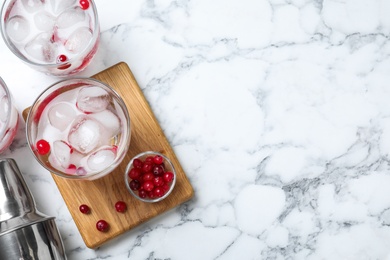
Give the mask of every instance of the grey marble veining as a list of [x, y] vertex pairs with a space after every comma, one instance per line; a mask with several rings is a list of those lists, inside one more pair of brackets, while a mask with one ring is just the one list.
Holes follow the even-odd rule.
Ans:
[[[26, 146], [23, 121], [13, 146], [3, 155], [17, 159], [41, 211], [56, 217], [69, 259], [366, 259], [390, 259], [390, 176], [389, 172], [390, 132], [390, 58], [390, 15], [390, 1], [348, 0], [249, 0], [207, 1], [171, 0], [97, 1], [102, 28], [101, 45], [93, 63], [81, 75], [90, 76], [121, 61], [129, 65], [191, 182], [195, 190], [194, 199], [132, 230], [95, 250], [86, 247], [51, 177], [34, 161]], [[22, 112], [45, 87], [58, 80], [28, 69], [9, 53], [4, 44], [0, 41], [0, 73], [10, 88]]]

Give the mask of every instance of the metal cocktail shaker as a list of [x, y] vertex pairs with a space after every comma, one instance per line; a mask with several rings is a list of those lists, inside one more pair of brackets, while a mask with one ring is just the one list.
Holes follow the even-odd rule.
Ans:
[[0, 159], [0, 259], [8, 260], [19, 259], [37, 260], [60, 259], [66, 259], [66, 257], [62, 241], [55, 222], [55, 218], [46, 216], [36, 210], [34, 200], [24, 180], [16, 163], [13, 159]]

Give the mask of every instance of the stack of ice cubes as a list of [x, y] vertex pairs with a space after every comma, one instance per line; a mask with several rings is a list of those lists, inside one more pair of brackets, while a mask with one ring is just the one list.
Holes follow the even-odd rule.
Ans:
[[78, 5], [76, 0], [16, 0], [15, 4], [9, 14], [9, 18], [6, 22], [6, 29], [8, 36], [21, 53], [28, 58], [40, 63], [55, 63], [58, 55], [63, 54], [70, 58], [86, 49], [93, 36], [90, 26], [91, 22], [91, 15], [89, 10], [82, 10]]
[[68, 174], [86, 175], [92, 172], [99, 172], [112, 164], [116, 157], [117, 142], [117, 138], [121, 131], [121, 120], [117, 113], [113, 104], [112, 98], [107, 91], [97, 86], [84, 87], [79, 90], [75, 101], [64, 100], [64, 97], [69, 95], [63, 93], [47, 105], [47, 112], [42, 114], [40, 121], [44, 120], [45, 115], [48, 119], [46, 123], [39, 123], [38, 136], [41, 136], [51, 144], [51, 154], [48, 156], [52, 166]]

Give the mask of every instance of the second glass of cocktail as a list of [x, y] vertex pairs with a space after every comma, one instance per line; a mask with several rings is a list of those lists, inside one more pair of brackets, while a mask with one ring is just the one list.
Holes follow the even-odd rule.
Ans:
[[47, 74], [58, 76], [68, 76], [82, 71], [90, 62], [98, 48], [100, 32], [97, 11], [93, 0], [5, 0], [1, 12], [1, 32], [6, 44], [13, 53], [23, 61], [32, 67]]
[[109, 86], [97, 80], [86, 78], [74, 78], [58, 82], [46, 89], [36, 100], [30, 109], [26, 123], [27, 139], [32, 152], [41, 165], [51, 172], [65, 178], [93, 180], [104, 176], [112, 171], [120, 164], [128, 150], [131, 135], [130, 120], [126, 105], [121, 97]]
[[0, 153], [4, 152], [10, 145], [14, 139], [18, 128], [18, 123], [19, 115], [17, 110], [15, 106], [13, 98], [7, 86], [0, 76]]

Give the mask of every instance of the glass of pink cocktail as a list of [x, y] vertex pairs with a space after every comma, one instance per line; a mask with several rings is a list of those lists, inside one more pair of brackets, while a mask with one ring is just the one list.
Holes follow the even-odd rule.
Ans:
[[114, 170], [122, 161], [129, 147], [131, 133], [130, 124], [130, 118], [125, 104], [121, 97], [109, 86], [97, 80], [86, 78], [74, 78], [58, 82], [46, 89], [36, 100], [30, 109], [26, 122], [27, 140], [34, 155], [41, 165], [51, 172], [65, 178], [93, 180], [104, 176]]
[[13, 102], [12, 96], [2, 78], [0, 76], [0, 153], [4, 152], [8, 148], [12, 142], [16, 134], [18, 126], [18, 112]]
[[58, 76], [68, 76], [82, 71], [90, 62], [98, 48], [100, 31], [99, 26], [97, 10], [93, 0], [5, 0], [1, 12], [1, 32], [6, 44], [13, 53], [23, 61], [32, 67], [47, 74]]

